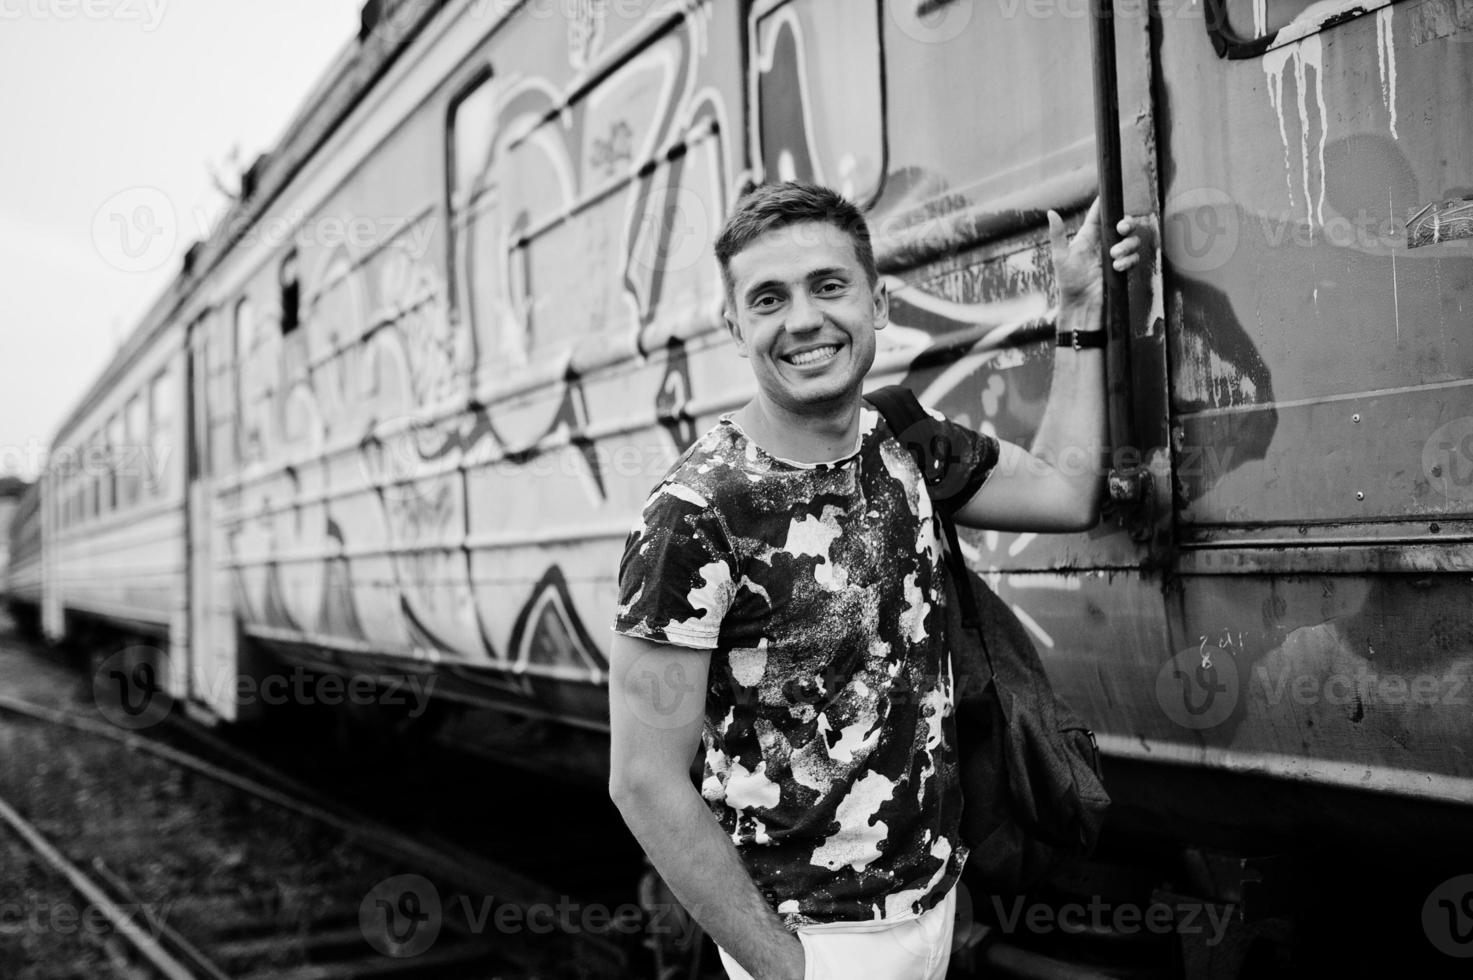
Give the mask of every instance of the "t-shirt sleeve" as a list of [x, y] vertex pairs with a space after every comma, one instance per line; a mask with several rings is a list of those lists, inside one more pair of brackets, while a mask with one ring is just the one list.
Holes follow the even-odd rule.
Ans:
[[973, 497], [992, 474], [1000, 458], [1000, 442], [994, 437], [959, 424], [934, 411], [927, 409], [935, 425], [931, 443], [932, 451], [949, 461], [945, 477], [935, 483], [928, 483], [929, 494], [934, 508], [944, 516], [951, 516]]
[[628, 538], [619, 570], [619, 601], [614, 630], [629, 636], [702, 649], [716, 648], [723, 619], [732, 600], [735, 561], [726, 534], [708, 501], [694, 490], [678, 483], [667, 483], [656, 489], [644, 506], [640, 521]]

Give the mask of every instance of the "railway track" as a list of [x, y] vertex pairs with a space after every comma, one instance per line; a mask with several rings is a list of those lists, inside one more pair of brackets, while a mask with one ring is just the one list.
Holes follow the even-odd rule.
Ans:
[[0, 695], [0, 749], [8, 763], [0, 774], [0, 818], [16, 843], [68, 884], [107, 941], [103, 952], [125, 976], [312, 980], [362, 977], [617, 977], [625, 973], [625, 944], [612, 929], [587, 929], [550, 915], [547, 929], [527, 929], [526, 909], [566, 906], [568, 900], [528, 877], [447, 842], [399, 831], [311, 789], [210, 734], [170, 725], [173, 742], [193, 741], [189, 749], [94, 721], [66, 708]]

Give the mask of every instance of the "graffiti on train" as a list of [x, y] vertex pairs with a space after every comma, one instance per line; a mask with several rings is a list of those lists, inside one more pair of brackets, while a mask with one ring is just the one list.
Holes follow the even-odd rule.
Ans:
[[[522, 593], [546, 565], [546, 546], [530, 523], [529, 467], [539, 463], [539, 513], [552, 500], [573, 526], [629, 502], [589, 428], [616, 421], [641, 404], [653, 408], [659, 423], [638, 434], [642, 456], [629, 479], [647, 486], [696, 436], [685, 406], [696, 392], [681, 330], [719, 300], [718, 278], [703, 257], [729, 181], [719, 141], [726, 111], [714, 90], [699, 84], [702, 21], [694, 19], [621, 66], [593, 98], [558, 113], [568, 94], [542, 78], [492, 77], [459, 100], [452, 122], [452, 221], [437, 229], [433, 208], [378, 249], [357, 255], [345, 245], [280, 274], [300, 277], [305, 309], [244, 299], [236, 311], [239, 370], [237, 444], [245, 479], [226, 495], [236, 518], [226, 537], [241, 611], [250, 620], [445, 658], [503, 661], [532, 655], [595, 672], [601, 662], [574, 610], [592, 605], [590, 578], [542, 577], [531, 598]], [[649, 371], [599, 376], [600, 347], [648, 352]], [[490, 624], [524, 621], [534, 607], [537, 630], [495, 638]], [[589, 28], [569, 56], [584, 58], [598, 31]], [[542, 539], [560, 536], [543, 521]], [[444, 249], [407, 247], [428, 240]]]

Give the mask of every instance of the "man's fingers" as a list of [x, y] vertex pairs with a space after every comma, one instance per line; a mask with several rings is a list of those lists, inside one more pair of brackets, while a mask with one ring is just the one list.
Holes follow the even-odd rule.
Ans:
[[1088, 253], [1093, 254], [1097, 252], [1100, 238], [1100, 200], [1098, 195], [1093, 201], [1085, 216], [1080, 228], [1075, 237], [1075, 248]]
[[1081, 230], [1082, 231], [1092, 225], [1098, 228], [1099, 222], [1099, 215], [1101, 204], [1100, 199], [1097, 195], [1093, 200], [1090, 207], [1085, 216]]
[[1049, 209], [1047, 215], [1052, 250], [1056, 258], [1063, 255], [1067, 250], [1067, 237], [1062, 217], [1055, 210]]

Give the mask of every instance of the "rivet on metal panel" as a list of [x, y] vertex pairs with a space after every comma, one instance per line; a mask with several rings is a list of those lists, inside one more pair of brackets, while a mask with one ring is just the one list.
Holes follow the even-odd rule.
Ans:
[[1361, 415], [1357, 413], [1352, 415], [1352, 421], [1355, 423], [1359, 423], [1361, 420]]
[[1359, 501], [1365, 499], [1365, 495], [1363, 491], [1356, 491], [1356, 499]]

